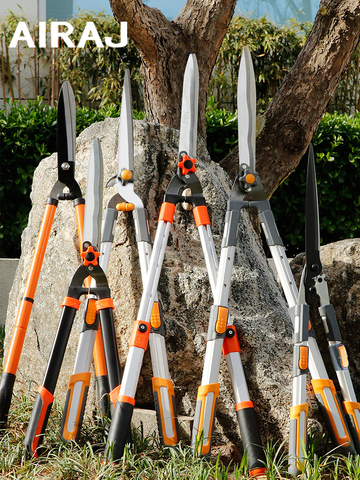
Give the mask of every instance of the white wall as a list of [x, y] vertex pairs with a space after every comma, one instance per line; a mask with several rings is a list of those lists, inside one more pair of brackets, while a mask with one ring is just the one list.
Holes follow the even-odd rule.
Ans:
[[0, 20], [4, 20], [8, 14], [10, 9], [14, 14], [20, 14], [24, 15], [26, 19], [30, 22], [37, 22], [46, 19], [46, 0], [1, 0], [0, 5]]

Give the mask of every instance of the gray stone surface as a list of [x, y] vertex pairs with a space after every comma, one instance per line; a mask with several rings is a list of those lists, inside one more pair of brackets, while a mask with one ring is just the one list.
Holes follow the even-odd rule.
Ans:
[[[237, 328], [242, 350], [241, 354], [251, 396], [259, 416], [259, 426], [264, 440], [270, 438], [284, 438], [288, 435], [289, 411], [291, 400], [292, 329], [283, 298], [245, 211], [238, 229], [238, 243], [232, 279], [230, 309], [233, 321]], [[193, 417], [197, 391], [201, 381], [209, 314], [212, 296], [197, 231], [191, 213], [178, 206], [170, 235], [159, 285], [159, 296], [163, 306], [167, 332], [166, 341], [170, 371], [175, 384], [175, 391], [178, 414]], [[74, 213], [72, 203], [60, 202], [56, 214], [30, 320], [16, 384], [16, 391], [26, 391], [29, 383], [34, 390], [42, 380], [61, 312], [61, 303], [73, 274], [80, 261]], [[166, 187], [176, 170], [178, 131], [136, 120], [134, 128], [135, 144], [135, 189], [149, 210], [151, 234], [154, 238], [159, 209]], [[136, 317], [142, 290], [132, 216], [121, 212], [116, 226], [114, 243], [110, 259], [108, 278], [114, 301], [117, 338], [122, 367], [125, 363], [131, 327]], [[35, 173], [32, 195], [33, 207], [22, 240], [22, 255], [10, 297], [7, 321], [5, 347], [8, 346], [19, 300], [23, 290], [46, 199], [56, 178], [56, 154], [42, 161]], [[230, 192], [229, 179], [222, 169], [210, 160], [203, 141], [198, 140], [198, 173], [209, 208], [215, 245], [219, 256], [227, 200]], [[76, 179], [85, 193], [87, 163], [94, 136], [100, 137], [104, 155], [104, 176], [106, 180], [117, 172], [116, 161], [118, 119], [108, 119], [90, 127], [80, 135], [77, 141]], [[232, 388], [224, 359], [219, 373], [220, 389], [216, 430], [216, 436], [219, 441], [240, 444]], [[77, 314], [55, 395], [63, 403], [69, 376], [72, 372], [82, 314]], [[136, 397], [137, 405], [142, 408], [153, 408], [150, 354], [146, 351]], [[112, 188], [105, 190], [104, 207], [115, 192]], [[94, 384], [92, 380], [89, 407], [94, 403]]]

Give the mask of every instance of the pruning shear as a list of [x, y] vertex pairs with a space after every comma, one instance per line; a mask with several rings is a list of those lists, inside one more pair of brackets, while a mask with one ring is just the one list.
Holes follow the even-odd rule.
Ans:
[[[157, 317], [152, 316], [153, 305], [156, 300], [156, 292], [170, 229], [173, 222], [177, 202], [183, 202], [190, 203], [193, 207], [195, 223], [198, 229], [211, 284], [215, 285], [217, 262], [215, 250], [212, 238], [208, 213], [200, 182], [196, 175], [196, 159], [198, 100], [198, 88], [199, 80], [196, 56], [192, 53], [188, 59], [184, 77], [179, 145], [179, 157], [177, 165], [177, 172], [168, 185], [160, 211], [158, 224], [147, 274], [143, 283], [143, 292], [138, 313], [137, 319], [134, 323], [130, 341], [129, 352], [125, 367], [120, 391], [116, 404], [106, 444], [106, 459], [119, 460], [123, 454], [131, 421], [132, 414], [135, 403], [135, 396], [144, 354], [148, 343], [150, 333], [157, 324], [153, 322]], [[153, 377], [153, 385], [155, 404], [161, 404], [162, 412], [160, 436], [166, 435], [169, 439], [168, 445], [177, 443], [178, 437], [178, 428], [175, 407], [175, 399], [173, 387], [164, 377]], [[151, 355], [158, 354], [159, 349], [157, 344], [153, 350], [150, 339]], [[191, 191], [191, 195], [181, 195], [182, 191], [188, 187]]]
[[[96, 330], [99, 319], [102, 327], [109, 380], [115, 378], [114, 384], [120, 385], [120, 370], [113, 325], [113, 305], [106, 276], [99, 263], [100, 228], [101, 224], [103, 171], [101, 147], [99, 139], [95, 139], [92, 148], [89, 160], [86, 201], [81, 256], [84, 262], [76, 271], [71, 281], [67, 294], [62, 304], [63, 309], [58, 328], [42, 385], [38, 388], [33, 409], [25, 438], [24, 444], [28, 452], [37, 457], [39, 452], [54, 398], [54, 392], [71, 330], [76, 313], [81, 304], [80, 297], [87, 294], [96, 297], [88, 299], [86, 323]], [[73, 395], [86, 396], [84, 392], [89, 382], [81, 377], [76, 379], [75, 384], [72, 390]], [[94, 281], [90, 286], [85, 286], [85, 280], [89, 277]], [[107, 362], [110, 358], [112, 363]]]
[[[320, 236], [317, 185], [313, 146], [309, 145], [306, 187], [306, 223], [305, 242], [306, 262], [300, 283], [298, 304], [293, 307], [290, 312], [296, 326], [294, 331], [293, 400], [290, 417], [289, 466], [289, 472], [293, 474], [300, 473], [299, 463], [303, 460], [301, 443], [306, 444], [306, 423], [308, 406], [306, 402], [306, 380], [308, 351], [307, 339], [314, 336], [310, 321], [309, 306], [319, 303], [318, 310], [323, 322], [327, 338], [332, 361], [341, 390], [343, 401], [344, 418], [341, 411], [333, 383], [327, 379], [311, 379], [314, 391], [334, 444], [341, 446], [345, 453], [353, 453], [352, 446], [360, 453], [360, 404], [357, 400], [348, 368], [349, 363], [346, 349], [343, 344], [334, 308], [330, 303], [328, 288], [325, 276], [322, 272], [322, 266], [320, 256]], [[327, 411], [332, 410], [339, 413], [332, 416]], [[349, 437], [345, 436], [349, 427], [350, 433]]]
[[[101, 249], [100, 264], [105, 272], [107, 271], [116, 222], [119, 212], [132, 212], [136, 233], [136, 237], [142, 278], [144, 283], [151, 252], [151, 241], [148, 224], [148, 215], [141, 200], [134, 191], [134, 176], [133, 127], [130, 75], [127, 69], [124, 78], [119, 131], [118, 152], [118, 173], [107, 182], [107, 187], [116, 187], [119, 192], [110, 199], [104, 216]], [[178, 441], [177, 426], [173, 429], [177, 414], [172, 411], [168, 412], [169, 407], [165, 400], [161, 402], [156, 399], [161, 398], [159, 390], [165, 386], [173, 393], [173, 387], [168, 367], [165, 344], [165, 331], [162, 316], [161, 307], [156, 296], [151, 319], [152, 327], [149, 339], [154, 377], [158, 380], [154, 385], [155, 403], [162, 443], [166, 445], [172, 445]], [[85, 399], [71, 395], [74, 383], [72, 377], [69, 382], [68, 397], [64, 411], [61, 431], [62, 437], [66, 440], [78, 439], [82, 420], [82, 413]], [[74, 370], [74, 377], [90, 370], [91, 355], [94, 338], [90, 331], [91, 327], [84, 325], [83, 331], [84, 341], [80, 340]], [[103, 404], [101, 408], [105, 414], [108, 410], [106, 401], [109, 395], [111, 408], [109, 414], [113, 415], [113, 408], [119, 395], [120, 383], [111, 382], [106, 394], [106, 386], [103, 380]], [[175, 419], [169, 424], [168, 416]], [[71, 410], [78, 413], [71, 414]], [[68, 422], [72, 418], [77, 420]], [[85, 364], [83, 359], [88, 359]], [[107, 350], [105, 344], [105, 356]]]
[[20, 303], [12, 336], [0, 383], [0, 425], [5, 425], [7, 421], [15, 379], [17, 369], [32, 309], [36, 289], [55, 213], [59, 200], [73, 200], [74, 205], [79, 239], [81, 249], [82, 228], [84, 212], [84, 201], [79, 186], [74, 177], [75, 163], [76, 116], [75, 97], [68, 81], [63, 83], [59, 96], [57, 118], [58, 154], [57, 158], [58, 168], [58, 178], [51, 191], [47, 200], [29, 272], [27, 279], [23, 296]]
[[[238, 190], [239, 176], [234, 183], [228, 203], [217, 278], [214, 295], [214, 303], [211, 308], [203, 373], [201, 384], [198, 391], [192, 436], [193, 447], [197, 445], [201, 454], [210, 454], [219, 388], [218, 378], [222, 351], [226, 358], [236, 402], [235, 407], [244, 447], [247, 451], [250, 473], [253, 477], [266, 474], [266, 463], [257, 424], [253, 403], [250, 398], [240, 355], [240, 348], [236, 330], [229, 315], [228, 302], [237, 237], [237, 230], [240, 219], [240, 210], [244, 205]], [[239, 70], [238, 93], [238, 106], [239, 140], [242, 160], [254, 165], [255, 161], [255, 140], [256, 98], [254, 74], [249, 50], [246, 46], [243, 51]], [[251, 173], [245, 173], [242, 178], [246, 181], [251, 181], [251, 177], [245, 178]]]
[[[232, 211], [231, 215], [239, 215], [241, 208], [253, 208], [257, 210], [259, 220], [262, 228], [279, 277], [291, 313], [291, 308], [298, 304], [299, 294], [272, 211], [259, 176], [255, 169], [255, 121], [254, 94], [250, 94], [248, 100], [241, 101], [238, 113], [239, 147], [239, 159], [240, 171], [235, 180], [232, 191], [228, 209]], [[355, 452], [354, 445], [349, 431], [344, 421], [336, 395], [334, 384], [329, 378], [312, 329], [308, 337], [309, 357], [308, 366], [315, 392], [318, 399], [333, 442], [339, 453], [347, 454]], [[243, 97], [247, 98], [246, 89], [242, 88], [246, 82], [238, 82], [238, 100]], [[254, 81], [250, 80], [253, 86], [246, 87], [254, 92], [255, 88]], [[244, 114], [248, 109], [250, 114]], [[325, 395], [328, 400], [324, 402]], [[247, 122], [247, 117], [252, 120]]]

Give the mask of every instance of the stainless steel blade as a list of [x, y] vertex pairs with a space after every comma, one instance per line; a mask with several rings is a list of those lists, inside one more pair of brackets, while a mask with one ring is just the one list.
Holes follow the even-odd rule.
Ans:
[[122, 97], [121, 108], [118, 144], [118, 177], [120, 177], [122, 169], [133, 170], [134, 168], [133, 132], [133, 123], [132, 106], [131, 87], [129, 70], [126, 69], [124, 79]]
[[89, 159], [88, 168], [85, 209], [84, 217], [83, 240], [83, 244], [87, 242], [91, 243], [92, 246], [100, 248], [101, 223], [102, 215], [103, 185], [103, 160], [101, 146], [99, 139], [95, 137]]
[[76, 106], [74, 94], [70, 83], [66, 81], [63, 84], [59, 95], [57, 121], [58, 163], [58, 171], [59, 181], [66, 184], [69, 178], [74, 176], [75, 155], [76, 135]]
[[307, 178], [306, 181], [306, 200], [305, 239], [306, 267], [305, 285], [307, 298], [307, 303], [311, 305], [316, 302], [316, 293], [313, 288], [313, 278], [321, 274], [322, 268], [320, 257], [320, 237], [319, 214], [318, 199], [317, 184], [315, 164], [314, 153], [312, 144], [310, 143], [308, 153]]
[[239, 153], [239, 164], [247, 164], [251, 169], [255, 170], [256, 120], [256, 88], [254, 70], [250, 52], [248, 47], [244, 47], [241, 58], [239, 69], [237, 93], [238, 127]]
[[198, 111], [199, 83], [199, 75], [198, 66], [195, 54], [190, 54], [187, 63], [184, 76], [183, 85], [181, 117], [180, 127], [179, 152], [185, 151], [191, 158], [196, 158], [197, 146], [197, 133]]

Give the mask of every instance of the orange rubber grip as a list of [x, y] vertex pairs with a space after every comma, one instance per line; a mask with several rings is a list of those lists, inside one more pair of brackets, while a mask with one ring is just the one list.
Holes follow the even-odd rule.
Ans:
[[[67, 408], [62, 435], [66, 441], [70, 441], [76, 438], [80, 421], [80, 417], [82, 409], [82, 404], [85, 394], [86, 388], [88, 388], [90, 384], [90, 379], [91, 375], [90, 372], [82, 372], [77, 374], [71, 375], [69, 381], [68, 390], [70, 390], [70, 394], [68, 399]], [[81, 381], [81, 391], [77, 410], [74, 424], [74, 428], [72, 431], [68, 431], [67, 426], [72, 403], [75, 385]]]
[[[336, 390], [332, 380], [328, 379], [312, 379], [311, 382], [313, 386], [315, 394], [320, 394], [323, 404], [327, 412], [329, 420], [331, 424], [334, 435], [339, 445], [345, 447], [351, 444], [351, 440], [348, 431], [347, 427], [345, 424], [336, 395]], [[330, 407], [327, 401], [324, 391], [325, 387], [326, 388], [330, 389], [336, 405], [338, 411], [338, 415], [341, 421], [345, 434], [343, 438], [340, 437], [333, 418]]]
[[[304, 421], [305, 429], [307, 424], [306, 419], [307, 419], [309, 406], [307, 402], [299, 405], [293, 406], [290, 409], [290, 420], [296, 420], [296, 434], [295, 439], [296, 437], [295, 454], [298, 459], [301, 453], [301, 446], [298, 440], [299, 439], [304, 437], [306, 440], [306, 431], [301, 433], [300, 428], [300, 416], [303, 411], [305, 414], [305, 423]], [[297, 467], [300, 468], [300, 466]]]
[[163, 202], [163, 203], [160, 210], [159, 217], [159, 221], [161, 220], [169, 223], [172, 224], [173, 222], [176, 206], [177, 205], [167, 202]]
[[250, 408], [254, 408], [253, 402], [251, 401], [242, 401], [244, 402], [240, 402], [236, 404], [235, 405], [235, 410], [237, 411], [243, 409]]
[[[153, 392], [156, 392], [158, 401], [159, 409], [159, 414], [161, 423], [162, 431], [163, 443], [166, 445], [174, 445], [178, 442], [176, 425], [175, 418], [175, 413], [173, 409], [173, 398], [175, 397], [174, 388], [172, 381], [170, 380], [158, 377], [153, 377], [152, 382]], [[169, 404], [171, 412], [171, 421], [173, 436], [169, 438], [166, 434], [166, 431], [164, 414], [164, 410], [161, 393], [161, 388], [166, 388], [168, 395]]]
[[203, 206], [198, 206], [193, 208], [193, 213], [196, 227], [198, 228], [201, 225], [205, 226], [206, 225], [211, 225], [211, 224], [207, 208], [205, 205], [201, 205]]
[[114, 307], [113, 300], [110, 298], [104, 298], [106, 299], [101, 299], [96, 301], [96, 311], [97, 311], [108, 308], [114, 309]]
[[209, 426], [209, 436], [203, 439], [203, 442], [201, 446], [201, 454], [206, 455], [210, 452], [211, 444], [211, 436], [213, 429], [213, 424], [215, 420], [215, 415], [216, 401], [218, 397], [219, 393], [219, 383], [214, 383], [198, 387], [197, 402], [201, 402], [201, 408], [199, 420], [198, 433], [198, 440], [200, 440], [201, 435], [203, 428], [203, 424], [205, 412], [206, 398], [208, 394], [212, 393], [214, 394], [213, 399], [211, 413], [211, 418]]
[[[135, 321], [133, 326], [132, 331], [130, 338], [129, 346], [132, 347], [142, 348], [145, 351], [147, 347], [149, 335], [150, 333], [150, 324], [141, 320], [136, 320], [138, 321]], [[141, 326], [144, 326], [144, 331], [141, 331]], [[139, 329], [140, 326], [140, 331]], [[146, 326], [146, 331], [145, 329]]]
[[75, 309], [78, 310], [81, 304], [81, 301], [75, 298], [71, 297], [65, 297], [62, 303], [62, 307], [67, 306]]
[[236, 330], [234, 326], [235, 325], [229, 325], [228, 324], [227, 329], [233, 329], [235, 333], [235, 335], [231, 337], [230, 337], [226, 335], [224, 339], [223, 346], [223, 355], [226, 356], [227, 354], [236, 352], [240, 353], [240, 347]]

